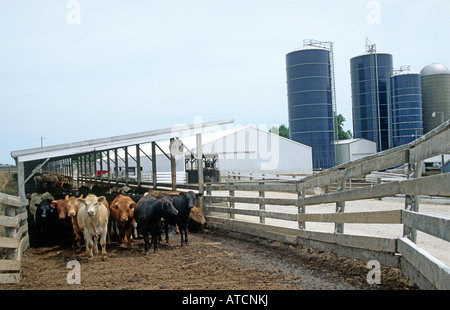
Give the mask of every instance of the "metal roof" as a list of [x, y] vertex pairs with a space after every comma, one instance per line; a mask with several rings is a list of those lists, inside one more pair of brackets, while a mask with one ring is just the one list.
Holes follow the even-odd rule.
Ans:
[[421, 71], [421, 76], [437, 75], [442, 74], [450, 74], [450, 70], [445, 66], [446, 65], [434, 63], [424, 67]]
[[232, 119], [193, 124], [189, 125], [178, 125], [173, 127], [137, 133], [90, 140], [44, 147], [20, 150], [11, 152], [11, 156], [20, 162], [25, 162], [50, 158], [58, 158], [71, 157], [75, 155], [99, 151], [103, 151], [128, 146], [178, 137], [190, 136], [193, 134], [200, 133], [204, 128], [211, 127], [216, 127], [235, 122]]

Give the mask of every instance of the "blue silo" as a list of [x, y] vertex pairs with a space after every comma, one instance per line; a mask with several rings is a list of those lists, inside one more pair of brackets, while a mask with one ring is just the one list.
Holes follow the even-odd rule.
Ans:
[[383, 53], [377, 53], [374, 44], [367, 49], [365, 54], [350, 59], [351, 75], [352, 105], [354, 138], [362, 138], [376, 142], [378, 151], [382, 151], [390, 148], [390, 140], [389, 123], [390, 119], [389, 98], [389, 92], [388, 87], [393, 69], [393, 58], [391, 54]]
[[[335, 166], [335, 146], [334, 101], [334, 88], [333, 69], [332, 46], [332, 42], [305, 41], [304, 47], [299, 50], [286, 54], [287, 74], [288, 106], [290, 138], [295, 141], [305, 144], [312, 147], [313, 163], [313, 169], [327, 169]], [[328, 48], [321, 46], [329, 46]]]
[[423, 135], [422, 97], [421, 77], [420, 73], [414, 73], [410, 71], [408, 67], [403, 67], [399, 70], [395, 71], [391, 78], [391, 99], [392, 121], [392, 129], [393, 147], [395, 147], [409, 143], [414, 140]]

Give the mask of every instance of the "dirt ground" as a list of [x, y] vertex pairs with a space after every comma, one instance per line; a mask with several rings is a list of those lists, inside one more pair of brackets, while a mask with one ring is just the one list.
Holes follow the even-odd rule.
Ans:
[[[181, 248], [179, 244], [179, 235], [173, 235], [169, 244], [162, 243], [158, 252], [145, 256], [143, 252], [143, 239], [134, 240], [132, 249], [120, 248], [115, 241], [107, 247], [108, 259], [103, 262], [100, 255], [89, 261], [84, 250], [78, 255], [74, 250], [57, 247], [29, 248], [24, 254], [22, 264], [22, 279], [20, 284], [1, 285], [0, 290], [8, 289], [21, 290], [65, 290], [112, 290], [230, 290], [355, 290], [388, 289], [409, 290], [418, 288], [410, 282], [400, 277], [398, 269], [382, 267], [381, 285], [369, 285], [366, 280], [369, 271], [366, 267], [367, 262], [345, 258], [332, 254], [318, 251], [299, 246], [295, 246], [215, 229], [211, 229], [200, 233], [190, 234], [190, 244]], [[81, 284], [67, 284], [68, 271], [67, 264], [71, 260], [80, 261], [81, 271]]]

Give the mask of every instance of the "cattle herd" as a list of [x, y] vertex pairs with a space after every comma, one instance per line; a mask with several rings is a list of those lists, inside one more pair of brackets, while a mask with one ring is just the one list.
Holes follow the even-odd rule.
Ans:
[[161, 192], [153, 190], [144, 193], [142, 191], [133, 192], [127, 187], [109, 194], [109, 189], [101, 186], [96, 185], [91, 189], [83, 185], [77, 192], [59, 193], [57, 199], [48, 191], [42, 194], [34, 193], [29, 196], [28, 221], [29, 225], [30, 245], [34, 247], [61, 245], [73, 248], [80, 254], [84, 242], [89, 260], [98, 254], [100, 244], [102, 258], [107, 260], [107, 244], [118, 242], [121, 247], [132, 248], [132, 243], [136, 238], [143, 237], [145, 245], [144, 250], [145, 254], [149, 254], [151, 242], [155, 253], [164, 233], [166, 243], [169, 242], [169, 226], [173, 227], [180, 235], [182, 246], [188, 243], [188, 231], [197, 231], [207, 225], [201, 208], [194, 205], [196, 198], [202, 196], [191, 191], [186, 193], [180, 192]]

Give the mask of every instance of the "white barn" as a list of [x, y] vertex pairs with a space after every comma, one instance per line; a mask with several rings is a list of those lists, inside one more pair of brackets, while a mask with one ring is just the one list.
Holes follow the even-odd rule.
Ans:
[[277, 135], [251, 126], [247, 126], [242, 128], [221, 132], [219, 136], [209, 142], [203, 141], [202, 146], [204, 155], [216, 155], [218, 159], [217, 166], [221, 174], [230, 173], [239, 173], [243, 175], [249, 174], [282, 175], [307, 175], [313, 173], [312, 160], [312, 149], [311, 147]]
[[355, 139], [340, 140], [335, 142], [337, 146], [338, 160], [337, 165], [356, 160], [376, 153], [377, 151], [375, 142], [361, 138], [353, 138]]

